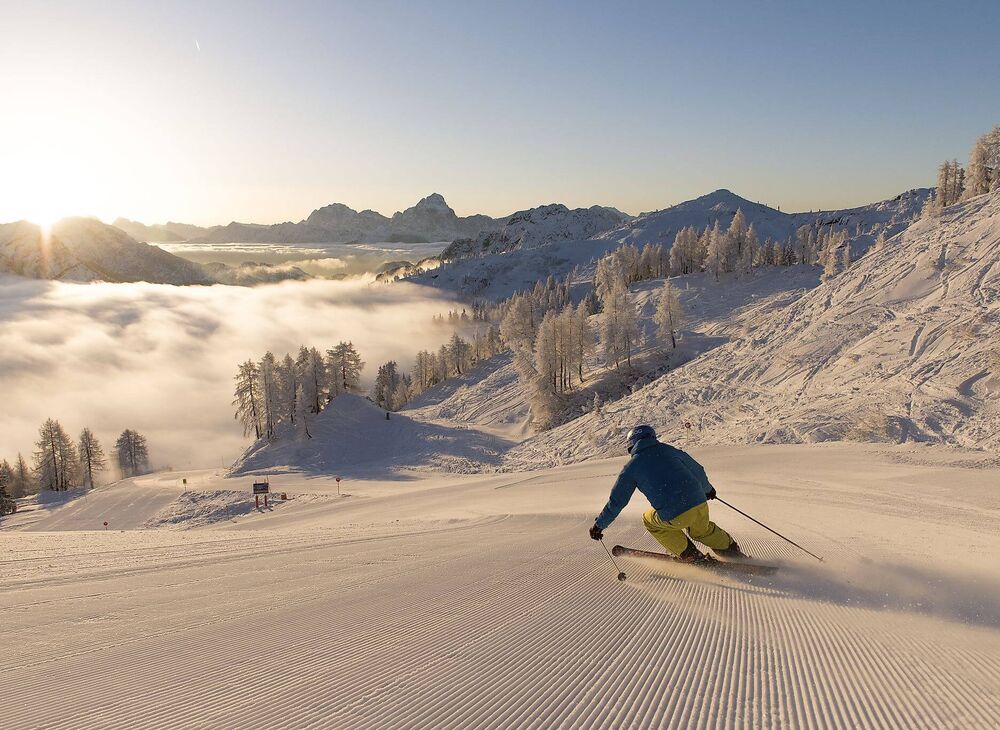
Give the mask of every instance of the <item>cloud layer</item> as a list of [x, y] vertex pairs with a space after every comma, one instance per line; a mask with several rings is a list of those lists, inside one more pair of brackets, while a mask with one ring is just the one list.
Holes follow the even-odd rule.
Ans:
[[454, 302], [414, 285], [372, 286], [356, 281], [313, 280], [254, 287], [179, 287], [145, 284], [73, 284], [0, 277], [0, 458], [14, 459], [19, 450], [28, 459], [40, 424], [46, 417], [58, 418], [74, 438], [84, 425], [91, 427], [109, 450], [118, 432], [128, 426], [148, 435], [154, 463], [181, 468], [230, 464], [247, 444], [231, 414], [232, 380], [237, 363], [271, 350], [277, 354], [295, 351], [301, 343], [324, 350], [340, 340], [353, 340], [367, 363], [365, 374], [370, 378], [379, 364], [391, 358], [408, 367], [417, 349], [439, 346], [447, 334], [431, 324], [431, 316], [454, 306]]

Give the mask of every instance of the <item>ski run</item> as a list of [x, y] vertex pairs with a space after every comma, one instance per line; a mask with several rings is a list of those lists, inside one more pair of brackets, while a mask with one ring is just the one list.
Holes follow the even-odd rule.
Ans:
[[[332, 478], [289, 472], [270, 476], [274, 500], [267, 510], [248, 509], [250, 477], [227, 478], [211, 471], [151, 475], [24, 507], [0, 524], [4, 556], [0, 579], [5, 641], [0, 683], [21, 688], [4, 702], [3, 728], [145, 728], [772, 727], [987, 728], [1000, 724], [1000, 595], [994, 557], [1000, 549], [998, 465], [978, 457], [913, 446], [825, 444], [693, 448], [728, 501], [792, 534], [827, 560], [820, 564], [716, 502], [712, 514], [755, 558], [781, 566], [772, 576], [719, 575], [683, 564], [627, 559], [628, 580], [620, 583], [606, 553], [584, 535], [623, 460], [619, 458], [527, 472], [472, 475], [374, 471], [337, 483]], [[607, 534], [611, 542], [657, 551], [638, 518], [645, 507], [637, 496]]]

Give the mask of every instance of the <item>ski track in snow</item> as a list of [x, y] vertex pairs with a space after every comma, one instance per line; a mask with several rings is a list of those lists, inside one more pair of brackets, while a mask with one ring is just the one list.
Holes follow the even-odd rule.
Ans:
[[[738, 534], [746, 551], [784, 566], [772, 577], [728, 577], [654, 561], [618, 559], [629, 580], [620, 584], [604, 551], [584, 535], [618, 465], [606, 461], [535, 473], [425, 479], [425, 486], [352, 485], [361, 499], [291, 502], [272, 514], [256, 514], [209, 529], [39, 532], [10, 529], [0, 533], [8, 554], [0, 566], [0, 601], [6, 638], [0, 684], [18, 689], [5, 704], [3, 728], [266, 728], [495, 727], [499, 728], [996, 727], [1000, 721], [1000, 620], [995, 583], [941, 574], [932, 559], [922, 568], [898, 566], [892, 548], [945, 502], [933, 488], [915, 492], [906, 503], [871, 522], [873, 494], [812, 481], [804, 462], [842, 465], [841, 451], [809, 449], [809, 460], [782, 460], [779, 469], [755, 474], [758, 449], [725, 466], [741, 480], [726, 480], [734, 502], [771, 518], [829, 561], [822, 566], [717, 504], [712, 517]], [[135, 497], [160, 490], [177, 497], [165, 483], [126, 482], [105, 491], [105, 513], [146, 523], [150, 512]], [[639, 495], [610, 533], [607, 542], [656, 549], [638, 521]], [[32, 530], [89, 525], [94, 515], [76, 501], [29, 525]], [[996, 548], [994, 509], [961, 526]], [[914, 466], [869, 458], [873, 474], [913, 474]], [[466, 505], [466, 519], [441, 516], [446, 503]], [[298, 484], [316, 491], [335, 487], [313, 477]], [[970, 470], [955, 469], [949, 476], [960, 482]], [[957, 515], [975, 510], [955, 504]]]

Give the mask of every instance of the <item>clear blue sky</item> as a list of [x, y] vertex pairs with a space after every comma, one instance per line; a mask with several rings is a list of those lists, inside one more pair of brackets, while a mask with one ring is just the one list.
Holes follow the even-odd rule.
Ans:
[[0, 190], [0, 221], [23, 217], [31, 211], [206, 222], [299, 220], [317, 206], [336, 201], [390, 213], [433, 191], [441, 192], [461, 215], [479, 211], [497, 215], [548, 202], [613, 205], [632, 213], [659, 208], [723, 187], [786, 210], [838, 207], [868, 202], [933, 182], [936, 164], [946, 158], [965, 159], [973, 140], [1000, 119], [1000, 3], [844, 2], [619, 3], [615, 2], [158, 2], [28, 3], [0, 0], [4, 40], [0, 47], [0, 86], [11, 109], [0, 116], [0, 159], [15, 160]]

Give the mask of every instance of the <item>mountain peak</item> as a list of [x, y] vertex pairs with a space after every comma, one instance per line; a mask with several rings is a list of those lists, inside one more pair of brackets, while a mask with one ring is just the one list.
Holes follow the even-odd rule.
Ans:
[[423, 198], [413, 207], [416, 209], [437, 209], [449, 211], [452, 210], [445, 200], [445, 199], [440, 193], [431, 193], [431, 194]]

